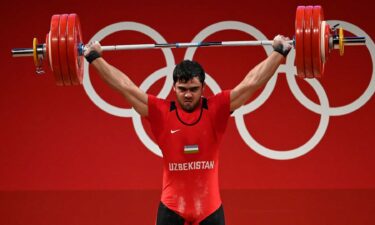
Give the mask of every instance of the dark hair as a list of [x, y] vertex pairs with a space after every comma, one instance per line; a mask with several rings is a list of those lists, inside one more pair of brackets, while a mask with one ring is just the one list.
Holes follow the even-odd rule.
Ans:
[[203, 84], [205, 79], [205, 72], [202, 66], [198, 63], [194, 61], [189, 60], [185, 60], [176, 65], [176, 66], [173, 72], [173, 78], [174, 84], [178, 81], [183, 82], [187, 82], [195, 77], [198, 77], [199, 81]]

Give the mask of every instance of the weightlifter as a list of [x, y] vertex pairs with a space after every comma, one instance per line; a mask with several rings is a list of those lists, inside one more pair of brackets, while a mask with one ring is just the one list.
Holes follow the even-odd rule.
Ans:
[[253, 68], [237, 86], [230, 90], [225, 90], [218, 94], [206, 98], [202, 96], [205, 85], [205, 72], [201, 65], [196, 62], [187, 60], [183, 61], [176, 66], [173, 72], [173, 90], [176, 94], [175, 101], [160, 99], [152, 95], [145, 93], [131, 81], [129, 77], [108, 63], [102, 56], [101, 44], [97, 42], [89, 43], [84, 54], [88, 62], [96, 69], [103, 80], [122, 95], [134, 108], [140, 115], [145, 117], [150, 123], [153, 134], [163, 154], [163, 183], [161, 201], [158, 209], [156, 225], [225, 225], [224, 214], [218, 186], [219, 145], [226, 127], [230, 114], [245, 103], [255, 91], [270, 79], [289, 52], [292, 47], [288, 42], [289, 38], [279, 35], [273, 39], [273, 52], [263, 61]]

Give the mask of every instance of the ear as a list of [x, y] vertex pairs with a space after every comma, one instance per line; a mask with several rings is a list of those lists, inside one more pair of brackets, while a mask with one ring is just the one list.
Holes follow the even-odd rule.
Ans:
[[176, 92], [176, 85], [174, 83], [173, 88], [174, 92]]

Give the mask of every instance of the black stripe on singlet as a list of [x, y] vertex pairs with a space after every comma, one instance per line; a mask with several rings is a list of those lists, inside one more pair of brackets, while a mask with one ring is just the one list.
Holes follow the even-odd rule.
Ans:
[[176, 111], [176, 115], [179, 121], [183, 124], [188, 126], [192, 126], [196, 124], [200, 121], [201, 118], [203, 113], [203, 109], [209, 110], [208, 109], [208, 105], [207, 100], [206, 98], [202, 98], [202, 104], [199, 117], [197, 120], [192, 123], [187, 123], [181, 119], [178, 113], [177, 106], [176, 108], [176, 103], [173, 101], [171, 101], [170, 106], [170, 111], [171, 113], [174, 109]]

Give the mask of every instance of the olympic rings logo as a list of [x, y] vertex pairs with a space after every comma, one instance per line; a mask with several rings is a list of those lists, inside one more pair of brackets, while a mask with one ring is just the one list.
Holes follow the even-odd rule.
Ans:
[[[304, 107], [313, 112], [321, 115], [320, 122], [313, 136], [304, 144], [297, 148], [288, 150], [282, 149], [270, 149], [257, 142], [252, 136], [245, 125], [244, 115], [253, 112], [258, 108], [268, 99], [276, 85], [277, 76], [273, 76], [258, 97], [251, 102], [236, 110], [233, 114], [237, 128], [241, 137], [248, 146], [256, 152], [265, 157], [277, 160], [284, 160], [297, 158], [308, 153], [320, 142], [326, 131], [329, 123], [330, 116], [340, 116], [354, 112], [365, 104], [371, 98], [375, 91], [375, 72], [373, 68], [370, 82], [366, 90], [354, 101], [346, 105], [335, 107], [330, 107], [327, 95], [320, 83], [315, 79], [306, 79], [306, 81], [315, 91], [321, 105], [317, 104], [306, 97], [297, 84], [296, 79], [296, 69], [294, 65], [295, 51], [291, 51], [287, 58], [285, 65], [280, 66], [276, 73], [285, 73], [287, 78], [287, 82], [292, 93], [296, 98]], [[121, 117], [127, 117], [132, 118], [133, 125], [139, 138], [150, 151], [161, 157], [162, 153], [160, 149], [147, 134], [142, 124], [140, 115], [136, 113], [134, 109], [126, 109], [117, 107], [109, 104], [98, 95], [91, 84], [87, 61], [84, 65], [85, 74], [83, 82], [84, 88], [90, 99], [101, 109], [110, 114]], [[166, 59], [166, 67], [159, 69], [147, 77], [139, 87], [146, 92], [152, 85], [160, 79], [166, 76], [165, 82], [161, 90], [157, 96], [161, 98], [166, 98], [173, 87], [172, 72], [175, 65], [175, 61], [171, 49], [161, 49]], [[207, 37], [217, 32], [225, 30], [236, 30], [241, 31], [250, 35], [258, 40], [263, 40], [267, 39], [261, 32], [251, 25], [242, 22], [234, 21], [224, 21], [210, 25], [197, 34], [191, 42], [198, 42], [202, 41]], [[167, 42], [157, 31], [143, 24], [134, 22], [120, 22], [105, 27], [93, 36], [90, 41], [100, 41], [110, 34], [121, 31], [137, 31], [149, 36], [157, 43], [163, 43]], [[366, 37], [366, 45], [370, 53], [373, 65], [375, 65], [375, 46], [373, 40], [362, 30], [358, 27], [348, 22], [337, 20], [326, 21], [331, 25], [340, 24], [346, 30], [357, 36], [362, 36]], [[206, 83], [214, 94], [219, 93], [221, 89], [214, 79], [207, 73]], [[196, 48], [188, 48], [183, 59], [193, 59]], [[272, 46], [263, 46], [268, 56], [272, 51]]]

